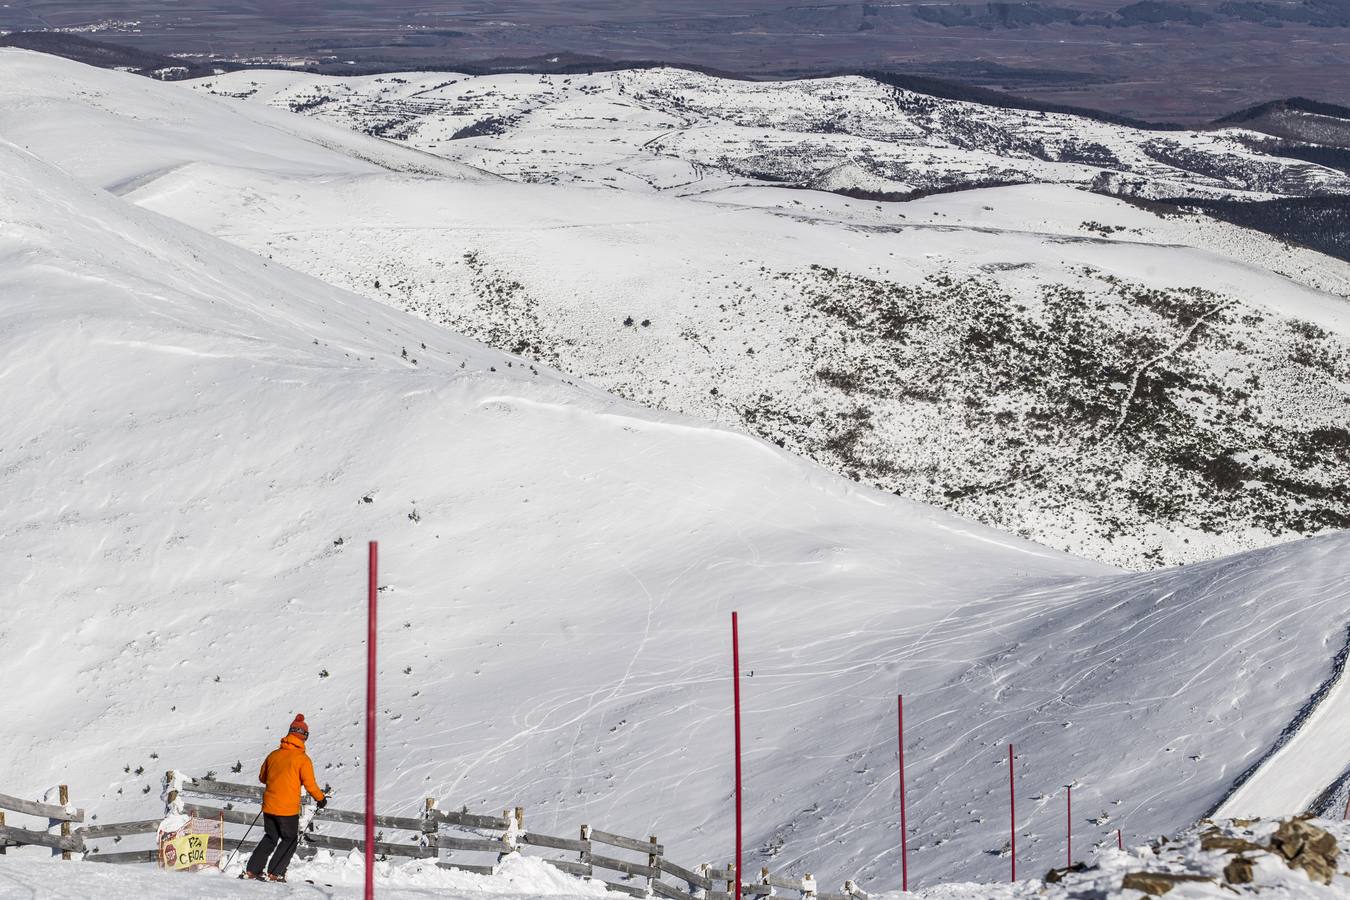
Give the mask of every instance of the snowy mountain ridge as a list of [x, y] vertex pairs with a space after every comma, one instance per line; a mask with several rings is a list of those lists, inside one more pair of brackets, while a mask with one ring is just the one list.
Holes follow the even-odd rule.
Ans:
[[450, 72], [396, 74], [347, 78], [249, 70], [196, 80], [195, 89], [290, 110], [386, 138], [522, 181], [696, 194], [738, 186], [767, 183], [894, 194], [1006, 183], [1047, 183], [1092, 186], [1110, 193], [1149, 197], [1269, 197], [1350, 192], [1350, 176], [1336, 169], [1267, 152], [1268, 135], [1233, 127], [1206, 131], [1144, 130], [1068, 114], [997, 107], [924, 95], [862, 76], [743, 82], [675, 68], [650, 68], [582, 75], [466, 75]]
[[[655, 196], [585, 207], [593, 192], [514, 184], [461, 171], [436, 178], [370, 162], [374, 148], [321, 122], [299, 137], [269, 113], [118, 74], [1, 53], [0, 103], [0, 327], [8, 350], [0, 381], [0, 583], [7, 585], [0, 628], [0, 715], [10, 728], [0, 753], [6, 792], [29, 796], [60, 780], [104, 820], [140, 817], [161, 768], [221, 772], [257, 762], [295, 712], [306, 713], [321, 778], [354, 803], [361, 794], [359, 695], [364, 663], [364, 539], [382, 540], [381, 809], [412, 813], [430, 796], [480, 809], [522, 804], [541, 829], [599, 821], [622, 833], [660, 835], [675, 858], [722, 860], [731, 847], [727, 613], [740, 611], [745, 665], [748, 865], [890, 887], [898, 866], [893, 700], [906, 695], [912, 865], [919, 884], [1004, 877], [1006, 743], [1018, 748], [1019, 844], [1032, 871], [1062, 859], [1061, 785], [1074, 782], [1084, 848], [1183, 828], [1242, 787], [1249, 803], [1297, 809], [1341, 800], [1340, 723], [1350, 719], [1338, 661], [1345, 647], [1347, 534], [1331, 534], [1180, 568], [1129, 575], [849, 481], [749, 435], [631, 402], [290, 269], [186, 225], [188, 197], [200, 217], [245, 223], [236, 210], [281, 211], [321, 188], [449, 198], [509, 247], [513, 206], [538, 211], [537, 191], [557, 191], [561, 218], [593, 217], [588, 227], [524, 229], [523, 239], [581, 231], [612, 239], [654, 221], [719, 242], [770, 224], [815, 255], [827, 241], [873, 232], [814, 226], [773, 213]], [[1339, 309], [1323, 292], [1284, 289], [1287, 311], [1334, 325]], [[1256, 276], [1196, 253], [1226, 279]], [[1008, 253], [1039, 246], [1016, 234]]]
[[[246, 109], [296, 108], [299, 120], [326, 119], [529, 184], [450, 183], [368, 171], [341, 177], [245, 171], [201, 164], [154, 174], [128, 195], [137, 202], [338, 285], [564, 370], [639, 402], [720, 422], [770, 440], [846, 475], [1068, 551], [1137, 569], [1195, 561], [1350, 525], [1350, 438], [1344, 424], [1350, 412], [1350, 264], [1206, 218], [1159, 213], [1078, 189], [1103, 177], [1149, 178], [1245, 196], [1276, 182], [1251, 174], [1221, 178], [1168, 166], [1144, 152], [1150, 141], [1171, 141], [1168, 159], [1207, 153], [1205, 172], [1241, 159], [1277, 171], [1281, 190], [1343, 190], [1344, 175], [1244, 147], [1240, 132], [1142, 132], [1092, 121], [934, 100], [932, 116], [903, 111], [885, 86], [864, 80], [743, 84], [668, 69], [581, 77], [431, 75], [328, 79], [294, 73], [240, 73], [191, 84], [197, 90], [247, 95]], [[766, 142], [785, 149], [782, 160], [819, 167], [792, 179], [826, 178], [833, 189], [892, 176], [932, 186], [1005, 179], [1062, 181], [945, 194], [903, 203], [876, 203], [772, 186], [712, 157], [747, 158]], [[1034, 135], [1044, 142], [1107, 141], [1128, 172], [996, 150], [1002, 135]], [[918, 176], [874, 166], [858, 153], [842, 164], [827, 144], [861, 139], [912, 161]], [[126, 139], [93, 132], [80, 140], [117, 156]], [[485, 115], [501, 127], [471, 129]]]

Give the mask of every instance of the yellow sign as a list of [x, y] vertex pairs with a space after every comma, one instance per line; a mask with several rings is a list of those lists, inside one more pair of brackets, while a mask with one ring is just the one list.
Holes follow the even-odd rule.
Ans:
[[172, 821], [178, 829], [159, 833], [159, 858], [161, 867], [179, 871], [191, 871], [206, 867], [218, 867], [222, 860], [224, 840], [224, 829], [223, 816], [215, 819], [192, 817], [177, 817]]
[[211, 847], [210, 834], [185, 834], [164, 842], [161, 852], [165, 868], [182, 870], [208, 864], [207, 853]]

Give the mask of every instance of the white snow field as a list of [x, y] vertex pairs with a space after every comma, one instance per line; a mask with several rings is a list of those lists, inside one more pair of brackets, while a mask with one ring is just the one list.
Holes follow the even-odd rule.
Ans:
[[[405, 164], [319, 122], [296, 132], [176, 87], [0, 52], [0, 456], [0, 792], [36, 797], [58, 782], [103, 822], [155, 817], [163, 769], [246, 780], [297, 711], [311, 721], [310, 749], [339, 806], [361, 808], [365, 540], [383, 542], [379, 809], [414, 816], [426, 797], [480, 811], [524, 805], [527, 827], [568, 835], [580, 824], [662, 840], [675, 861], [725, 863], [732, 851], [728, 613], [743, 617], [748, 865], [884, 890], [899, 883], [894, 695], [906, 694], [911, 884], [997, 880], [1006, 874], [1006, 743], [1017, 746], [1019, 856], [1024, 872], [1039, 873], [1063, 858], [1063, 785], [1074, 783], [1076, 846], [1087, 856], [1123, 829], [1130, 844], [1187, 826], [1221, 802], [1255, 765], [1251, 806], [1297, 813], [1308, 803], [1279, 772], [1320, 766], [1307, 791], [1331, 787], [1350, 760], [1335, 731], [1317, 729], [1316, 698], [1336, 696], [1350, 607], [1350, 534], [1335, 533], [1184, 567], [1130, 575], [847, 480], [760, 440], [705, 421], [647, 408], [283, 266], [103, 190], [150, 191], [153, 171], [228, 171], [193, 159], [228, 155], [260, 185], [287, 177], [359, 180]], [[154, 895], [148, 875], [102, 869], [56, 891], [70, 870], [6, 857], [0, 868], [4, 896]], [[459, 168], [414, 182], [431, 192], [484, 177]], [[123, 145], [100, 135], [141, 121], [152, 136]], [[1338, 313], [1325, 295], [1297, 292], [1304, 315]], [[16, 103], [62, 89], [78, 101], [48, 117], [48, 102]], [[506, 205], [525, 187], [499, 183]], [[108, 116], [84, 117], [91, 96]]]
[[[131, 199], [324, 279], [508, 350], [527, 354], [643, 404], [710, 419], [770, 440], [846, 475], [1068, 551], [1136, 570], [1199, 560], [1349, 526], [1350, 310], [1350, 264], [1198, 216], [1160, 215], [1084, 188], [1148, 195], [1211, 194], [1248, 198], [1348, 189], [1344, 173], [1261, 153], [1245, 131], [1147, 132], [1069, 116], [1022, 112], [924, 97], [859, 78], [753, 84], [669, 69], [567, 77], [521, 75], [472, 78], [446, 73], [338, 79], [287, 72], [242, 72], [190, 84], [259, 109], [284, 108], [494, 172], [524, 185], [410, 182], [403, 174], [298, 179], [194, 165], [142, 185]], [[888, 204], [783, 186], [889, 190], [1018, 181], [1017, 185]]]
[[[1350, 526], [1350, 389], [1350, 265], [1249, 231], [1195, 217], [1165, 217], [1061, 182], [969, 191], [902, 203], [873, 203], [812, 191], [750, 186], [742, 175], [699, 192], [620, 190], [599, 178], [564, 185], [513, 183], [394, 141], [383, 141], [260, 103], [293, 95], [259, 92], [246, 103], [13, 51], [0, 57], [0, 128], [80, 178], [311, 275], [562, 370], [645, 405], [705, 418], [762, 437], [853, 478], [1079, 555], [1134, 569], [1201, 560]], [[574, 119], [522, 129], [512, 147], [552, 165], [558, 138], [588, 147], [580, 134], [617, 125], [601, 114], [624, 79], [606, 77], [590, 87], [571, 85]], [[372, 108], [395, 115], [408, 84], [378, 79], [305, 81], [352, 92], [336, 121], [367, 128]], [[1009, 113], [949, 103], [923, 141]], [[800, 91], [823, 90], [814, 102], [844, 108], [857, 97], [796, 81], [781, 88], [787, 129]], [[727, 116], [761, 94], [765, 86], [716, 81]], [[1052, 116], [1034, 127], [1070, 136], [1102, 124]], [[1235, 137], [1167, 132], [1199, 154]], [[457, 106], [453, 97], [427, 95], [417, 102], [429, 117]], [[1121, 141], [1163, 140], [1159, 134], [1114, 130]], [[292, 81], [308, 75], [251, 72], [250, 79]], [[451, 154], [469, 138], [426, 149]], [[495, 80], [473, 98], [496, 98]], [[1010, 167], [1037, 159], [1011, 152]]]

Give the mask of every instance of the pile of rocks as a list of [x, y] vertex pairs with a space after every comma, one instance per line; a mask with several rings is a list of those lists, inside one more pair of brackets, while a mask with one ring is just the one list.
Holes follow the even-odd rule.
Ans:
[[1046, 885], [1060, 885], [1068, 896], [1117, 896], [1117, 891], [1137, 891], [1148, 896], [1162, 896], [1182, 884], [1202, 882], [1240, 893], [1260, 893], [1279, 882], [1286, 883], [1290, 871], [1301, 870], [1311, 882], [1330, 886], [1338, 873], [1339, 848], [1336, 836], [1309, 816], [1300, 816], [1282, 820], [1240, 819], [1224, 822], [1203, 821], [1200, 826], [1174, 840], [1162, 838], [1127, 855], [1100, 857], [1097, 865], [1077, 864], [1070, 868], [1052, 870], [1045, 878]]
[[[1304, 870], [1311, 880], [1324, 884], [1330, 884], [1337, 870], [1339, 850], [1335, 837], [1325, 830], [1311, 823], [1310, 816], [1302, 816], [1280, 822], [1265, 846], [1248, 839], [1224, 833], [1215, 826], [1200, 835], [1201, 850], [1218, 850], [1236, 855], [1223, 869], [1224, 880], [1231, 884], [1247, 884], [1255, 881], [1255, 857], [1249, 854], [1270, 853], [1283, 860], [1288, 867]], [[1250, 827], [1254, 822], [1235, 820], [1232, 824], [1238, 827]]]

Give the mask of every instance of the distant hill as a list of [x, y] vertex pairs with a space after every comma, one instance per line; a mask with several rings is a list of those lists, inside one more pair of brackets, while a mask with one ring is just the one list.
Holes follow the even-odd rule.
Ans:
[[1240, 126], [1287, 140], [1312, 143], [1331, 147], [1350, 148], [1350, 108], [1300, 97], [1294, 97], [1268, 102], [1245, 109], [1218, 120], [1214, 125], [1222, 127]]
[[1295, 243], [1350, 262], [1350, 199], [1342, 196], [1284, 198], [1253, 202], [1224, 199], [1185, 199], [1173, 201], [1179, 207], [1199, 210], [1230, 223], [1257, 230], [1286, 241]]
[[[1283, 96], [1311, 96], [1350, 106], [1350, 58], [1343, 51], [1350, 15], [1347, 0], [1076, 0], [923, 0], [910, 4], [849, 0], [810, 5], [773, 0], [707, 0], [559, 3], [554, 0], [513, 0], [505, 17], [496, 4], [438, 4], [420, 0], [326, 3], [315, 0], [217, 0], [193, 3], [171, 0], [27, 0], [0, 5], [0, 31], [62, 28], [165, 55], [311, 67], [325, 74], [369, 74], [394, 71], [563, 72], [573, 65], [635, 68], [654, 61], [755, 78], [799, 77], [902, 66], [905, 72], [1026, 95], [1047, 103], [1097, 109], [1136, 119], [1202, 125], [1220, 114]], [[1232, 60], [1269, 61], [1234, 67]]]
[[895, 87], [944, 99], [971, 102], [1004, 109], [1013, 109], [1079, 116], [1097, 121], [1147, 130], [1171, 131], [1184, 130], [1184, 125], [1150, 122], [1089, 108], [1044, 102], [958, 81], [883, 71], [866, 70], [856, 73]]
[[[129, 70], [139, 74], [173, 80], [210, 75], [218, 66], [187, 61], [118, 44], [92, 40], [75, 34], [39, 31], [21, 31], [0, 36], [0, 46], [36, 51], [103, 68]], [[225, 64], [224, 68], [239, 68]]]
[[[1060, 73], [1050, 70], [1022, 70], [987, 63], [973, 64], [945, 63], [940, 77], [930, 74], [934, 66], [921, 67], [924, 74], [866, 68], [784, 75], [784, 79], [861, 75], [895, 87], [949, 100], [978, 103], [998, 108], [1072, 115], [1111, 124], [1154, 131], [1175, 131], [1185, 128], [1181, 124], [1150, 121], [1084, 106], [1048, 102], [976, 84], [995, 75], [1004, 80], [1028, 80], [1026, 87], [1035, 87], [1035, 81], [1071, 76], [1074, 81], [1103, 81], [1087, 73]], [[572, 75], [669, 67], [734, 80], [764, 80], [713, 67], [651, 58], [616, 59], [590, 54], [563, 52], [525, 56], [505, 55], [484, 60], [420, 63], [323, 61], [307, 65], [304, 70], [317, 74], [351, 76], [438, 71], [454, 71], [474, 75], [514, 73]], [[0, 36], [0, 46], [32, 50], [103, 68], [123, 69], [164, 80], [178, 80], [208, 76], [220, 70], [287, 67], [250, 65], [230, 60], [191, 61], [68, 33], [23, 31]], [[1261, 127], [1299, 113], [1344, 119], [1350, 124], [1350, 108], [1297, 97], [1266, 102], [1214, 120], [1216, 128], [1239, 124], [1278, 136], [1304, 140], [1287, 128]], [[1350, 147], [1350, 131], [1342, 144]]]
[[1299, 112], [1350, 120], [1350, 107], [1347, 107], [1300, 97], [1292, 97], [1284, 99], [1271, 101], [1244, 109], [1217, 120], [1217, 124], [1231, 125], [1260, 120], [1276, 113]]

